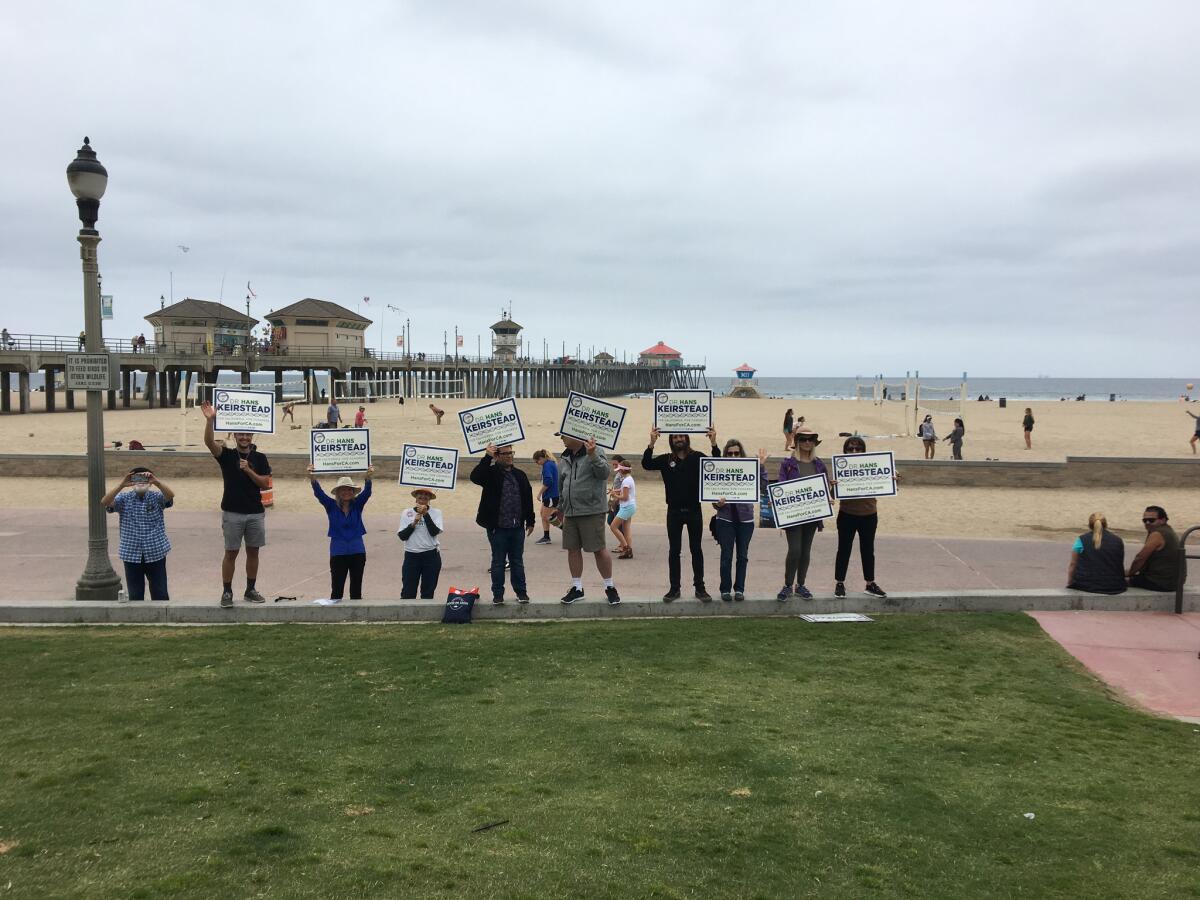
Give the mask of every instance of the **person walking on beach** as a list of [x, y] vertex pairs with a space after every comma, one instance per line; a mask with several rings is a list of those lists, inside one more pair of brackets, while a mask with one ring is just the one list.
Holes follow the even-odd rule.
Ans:
[[794, 419], [794, 413], [792, 408], [788, 408], [784, 414], [783, 423], [783, 431], [785, 438], [785, 451], [790, 450], [792, 445], [792, 434]]
[[330, 402], [327, 408], [326, 419], [326, 423], [329, 428], [335, 429], [340, 427], [341, 415], [340, 407], [336, 397], [331, 397]]
[[429, 408], [435, 416], [435, 424], [440, 425], [445, 412], [444, 410], [436, 406], [432, 403], [430, 403]]
[[962, 460], [962, 445], [965, 432], [965, 426], [962, 418], [954, 418], [954, 427], [951, 433], [942, 439], [951, 443], [952, 457], [955, 460]]
[[227, 447], [216, 441], [214, 434], [215, 409], [206, 400], [200, 407], [206, 421], [203, 441], [219, 464], [223, 480], [223, 491], [221, 504], [224, 551], [221, 569], [223, 588], [220, 605], [226, 608], [233, 607], [232, 583], [237, 559], [244, 541], [246, 552], [246, 587], [243, 600], [253, 603], [262, 603], [266, 600], [256, 589], [260, 548], [266, 545], [265, 514], [260, 491], [270, 485], [271, 468], [266, 457], [252, 445], [253, 434], [236, 432], [232, 435], [237, 449]]
[[150, 469], [137, 465], [111, 490], [101, 500], [101, 506], [109, 513], [118, 513], [120, 538], [118, 554], [124, 565], [126, 588], [129, 601], [143, 601], [148, 581], [152, 601], [169, 601], [166, 557], [171, 548], [165, 531], [164, 510], [173, 505], [174, 493], [170, 488], [156, 478]]
[[558, 484], [558, 467], [551, 454], [544, 449], [540, 449], [533, 454], [533, 461], [540, 466], [540, 474], [541, 484], [536, 500], [540, 506], [540, 519], [544, 535], [534, 543], [541, 545], [548, 545], [552, 543], [550, 535], [550, 518], [559, 501]]
[[365, 427], [367, 423], [364, 406], [359, 406], [355, 414], [354, 425], [357, 428]]
[[[806, 578], [810, 563], [812, 543], [816, 533], [824, 529], [823, 520], [817, 520], [781, 529], [787, 543], [784, 586], [777, 594], [777, 601], [784, 602], [793, 594], [805, 600], [813, 600], [813, 595], [806, 585]], [[805, 428], [795, 434], [792, 454], [782, 460], [779, 468], [778, 481], [784, 482], [815, 475], [824, 475], [828, 483], [829, 476], [826, 464], [816, 456], [816, 447], [821, 443], [817, 433]], [[827, 483], [827, 491], [832, 492]]]
[[1190, 411], [1186, 410], [1184, 411], [1195, 420], [1195, 426], [1194, 433], [1189, 442], [1193, 453], [1196, 454], [1197, 443], [1200, 442], [1200, 417]]
[[1088, 519], [1088, 532], [1077, 537], [1073, 544], [1068, 567], [1067, 588], [1092, 593], [1113, 595], [1123, 593], [1126, 589], [1126, 580], [1124, 566], [1125, 551], [1122, 539], [1108, 530], [1108, 524], [1103, 512], [1093, 512]]
[[[748, 565], [748, 548], [754, 533], [755, 502], [728, 502], [721, 499], [712, 506], [716, 509], [715, 536], [721, 549], [719, 565], [719, 591], [722, 602], [745, 601], [745, 584]], [[721, 453], [723, 457], [744, 458], [747, 454], [740, 440], [731, 437], [726, 443]], [[760, 487], [768, 481], [765, 466], [767, 451], [761, 447], [758, 454]], [[736, 570], [733, 564], [736, 554]]]
[[1026, 449], [1032, 449], [1031, 436], [1035, 421], [1032, 412], [1031, 408], [1026, 408], [1024, 413], [1023, 422], [1023, 430]]
[[636, 511], [636, 489], [630, 466], [622, 462], [615, 467], [617, 473], [613, 488], [609, 492], [610, 504], [615, 501], [617, 508], [611, 517], [609, 524], [610, 530], [618, 540], [618, 559], [633, 559], [632, 534], [632, 519]]
[[445, 529], [442, 511], [429, 506], [436, 498], [436, 494], [427, 487], [419, 487], [410, 492], [416, 504], [402, 512], [397, 535], [406, 547], [402, 568], [401, 599], [416, 599], [419, 591], [421, 599], [434, 599], [442, 564], [438, 535]]
[[[668, 551], [669, 589], [663, 597], [664, 602], [671, 602], [681, 597], [681, 543], [683, 528], [687, 528], [692, 566], [695, 597], [703, 602], [711, 602], [711, 597], [705, 589], [704, 564], [702, 546], [703, 531], [702, 506], [699, 499], [700, 483], [700, 465], [704, 454], [691, 448], [690, 436], [682, 434], [669, 435], [670, 452], [656, 456], [652, 452], [661, 432], [654, 427], [650, 434], [650, 440], [642, 458], [642, 469], [660, 472], [664, 484], [667, 508], [666, 521], [669, 547]], [[707, 435], [711, 448], [711, 456], [720, 456], [715, 429], [709, 428]]]
[[934, 459], [937, 439], [937, 437], [931, 415], [927, 414], [918, 429], [919, 436], [923, 443], [925, 459]]
[[[840, 500], [836, 522], [838, 534], [838, 545], [835, 563], [835, 597], [846, 597], [845, 582], [855, 537], [859, 539], [859, 551], [866, 593], [882, 598], [887, 596], [875, 581], [875, 565], [874, 542], [878, 525], [877, 502], [875, 497]], [[851, 436], [843, 444], [843, 454], [858, 454], [867, 452], [865, 442], [861, 437]], [[837, 482], [836, 477], [830, 482], [836, 491]]]
[[471, 481], [482, 488], [475, 522], [486, 531], [491, 551], [491, 578], [492, 602], [497, 605], [504, 603], [504, 576], [506, 565], [510, 570], [510, 579], [518, 604], [529, 603], [523, 558], [524, 539], [532, 534], [535, 522], [531, 484], [525, 473], [514, 466], [514, 452], [511, 445], [498, 446], [489, 443], [470, 476]]
[[558, 432], [565, 446], [559, 464], [559, 505], [552, 515], [552, 521], [562, 527], [562, 547], [568, 551], [568, 564], [572, 582], [571, 589], [560, 599], [563, 604], [572, 604], [585, 597], [582, 581], [584, 551], [594, 554], [596, 566], [604, 585], [607, 602], [616, 606], [621, 600], [612, 578], [612, 558], [606, 546], [605, 523], [607, 504], [607, 480], [609, 469], [603, 450], [597, 447], [594, 438], [585, 442]]
[[362, 600], [362, 582], [366, 559], [366, 552], [363, 536], [367, 531], [361, 514], [372, 493], [373, 466], [368, 468], [364, 476], [364, 487], [358, 487], [349, 476], [340, 476], [333, 489], [333, 498], [326, 494], [319, 484], [314, 468], [311, 464], [308, 471], [314, 496], [326, 511], [328, 522], [331, 586], [330, 599], [342, 600], [347, 573], [350, 581], [350, 600]]
[[1127, 574], [1129, 586], [1161, 592], [1175, 592], [1179, 577], [1179, 538], [1168, 523], [1167, 512], [1160, 506], [1149, 506], [1144, 511], [1142, 521], [1147, 533], [1146, 541], [1130, 565]]

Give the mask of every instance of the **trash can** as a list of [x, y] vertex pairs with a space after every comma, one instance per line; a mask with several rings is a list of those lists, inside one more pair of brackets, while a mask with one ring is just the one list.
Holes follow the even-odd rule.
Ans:
[[1007, 404], [1007, 399], [1004, 397], [999, 397], [998, 404], [999, 408], [1006, 408]]
[[1110, 393], [1109, 397], [1109, 401], [1111, 402], [1115, 402], [1116, 398], [1116, 394], [1114, 393]]

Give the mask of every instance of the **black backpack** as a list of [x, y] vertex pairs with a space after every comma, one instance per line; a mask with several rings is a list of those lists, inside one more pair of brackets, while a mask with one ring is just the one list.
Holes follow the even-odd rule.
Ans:
[[472, 620], [472, 613], [474, 604], [479, 598], [479, 587], [474, 587], [468, 590], [461, 590], [453, 586], [449, 590], [443, 613], [442, 624], [469, 624]]

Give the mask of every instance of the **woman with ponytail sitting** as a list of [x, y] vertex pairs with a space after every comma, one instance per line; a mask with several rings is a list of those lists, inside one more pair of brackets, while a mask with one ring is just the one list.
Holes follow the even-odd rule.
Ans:
[[1124, 544], [1121, 538], [1109, 531], [1104, 513], [1094, 512], [1089, 516], [1088, 523], [1089, 532], [1077, 537], [1073, 545], [1068, 568], [1068, 588], [1092, 593], [1112, 595], [1122, 593], [1126, 590], [1124, 563]]

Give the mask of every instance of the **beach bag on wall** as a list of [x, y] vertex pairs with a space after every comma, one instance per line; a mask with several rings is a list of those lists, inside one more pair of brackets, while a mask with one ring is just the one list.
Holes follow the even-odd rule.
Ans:
[[472, 620], [473, 607], [479, 596], [479, 587], [474, 587], [467, 590], [461, 590], [452, 586], [449, 590], [443, 613], [442, 624], [469, 624]]

